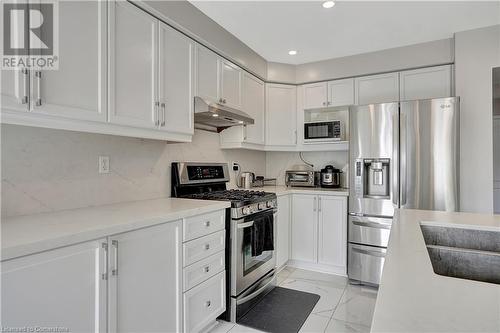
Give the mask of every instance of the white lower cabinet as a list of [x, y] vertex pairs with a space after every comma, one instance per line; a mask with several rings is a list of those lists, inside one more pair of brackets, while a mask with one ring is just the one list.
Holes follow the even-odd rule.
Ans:
[[193, 333], [205, 330], [214, 322], [216, 318], [226, 310], [225, 263], [225, 209], [215, 212], [184, 219], [183, 267], [183, 292], [183, 306], [184, 310], [183, 319], [184, 332]]
[[344, 275], [346, 274], [347, 218], [347, 197], [341, 196], [301, 194], [292, 194], [291, 252], [290, 261], [292, 266], [312, 269]]
[[102, 239], [61, 248], [19, 258], [8, 260], [2, 262], [1, 285], [1, 309], [2, 327], [8, 328], [39, 327], [58, 327], [67, 329], [71, 332], [106, 332], [106, 300], [107, 284], [104, 276], [106, 269], [106, 252], [104, 246], [106, 240]]
[[182, 258], [181, 254], [182, 222], [178, 221], [167, 223], [121, 234], [109, 237], [108, 245], [109, 263], [108, 273], [109, 277], [109, 332], [181, 332], [182, 304]]
[[277, 200], [278, 208], [277, 219], [276, 223], [277, 229], [276, 236], [276, 243], [277, 261], [276, 265], [278, 269], [286, 265], [289, 259], [290, 243], [290, 195], [284, 195], [282, 196], [278, 196]]
[[184, 295], [184, 332], [198, 332], [209, 325], [213, 321], [226, 310], [225, 299], [225, 272], [221, 272], [203, 283], [186, 292]]

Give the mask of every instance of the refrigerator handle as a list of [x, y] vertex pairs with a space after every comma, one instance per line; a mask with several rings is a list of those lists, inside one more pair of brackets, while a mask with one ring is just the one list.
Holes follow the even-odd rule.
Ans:
[[399, 206], [399, 120], [398, 111], [392, 115], [393, 119], [392, 121], [393, 127], [393, 144], [392, 149], [393, 147], [392, 176], [392, 198], [393, 204], [397, 209]]
[[401, 184], [400, 189], [400, 206], [402, 207], [406, 205], [407, 199], [407, 118], [407, 114], [402, 110], [400, 114], [400, 180]]

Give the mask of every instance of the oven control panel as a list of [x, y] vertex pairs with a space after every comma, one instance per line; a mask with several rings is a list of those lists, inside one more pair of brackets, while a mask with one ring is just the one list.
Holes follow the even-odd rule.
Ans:
[[263, 201], [257, 203], [251, 204], [245, 206], [234, 208], [232, 208], [232, 212], [231, 216], [233, 219], [237, 219], [242, 217], [251, 215], [253, 214], [270, 210], [278, 208], [277, 207], [277, 202], [276, 198], [271, 200]]

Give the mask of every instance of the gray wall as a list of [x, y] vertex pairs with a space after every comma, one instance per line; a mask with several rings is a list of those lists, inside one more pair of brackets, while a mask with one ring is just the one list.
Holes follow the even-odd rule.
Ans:
[[153, 10], [157, 16], [159, 16], [167, 22], [218, 53], [238, 64], [247, 70], [263, 79], [267, 76], [267, 61], [226, 30], [187, 1], [172, 1], [138, 1], [137, 3], [142, 6]]
[[467, 211], [491, 213], [493, 209], [493, 159], [492, 126], [492, 68], [500, 65], [500, 25], [490, 27], [455, 33], [455, 67], [456, 95], [461, 97], [461, 151], [460, 174], [461, 210]]
[[268, 79], [274, 82], [302, 84], [303, 83], [358, 76], [422, 67], [452, 63], [454, 60], [454, 47], [453, 39], [446, 39], [412, 45], [356, 55], [326, 60], [294, 66], [275, 63], [268, 63]]

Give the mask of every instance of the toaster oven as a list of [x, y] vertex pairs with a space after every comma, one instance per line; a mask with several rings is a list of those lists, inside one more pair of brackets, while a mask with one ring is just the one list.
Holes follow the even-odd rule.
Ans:
[[315, 171], [309, 170], [302, 170], [298, 171], [290, 170], [286, 171], [285, 180], [285, 185], [289, 187], [315, 187]]

